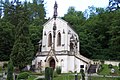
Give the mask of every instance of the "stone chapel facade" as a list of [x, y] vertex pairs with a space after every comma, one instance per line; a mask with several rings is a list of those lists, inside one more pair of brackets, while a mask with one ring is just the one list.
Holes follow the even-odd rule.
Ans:
[[[43, 72], [45, 69], [45, 67], [53, 67], [54, 71], [57, 67], [61, 67], [62, 73], [73, 72], [77, 71], [78, 73], [82, 67], [85, 71], [86, 70], [88, 66], [91, 61], [92, 60], [90, 60], [85, 57], [81, 55], [80, 56], [79, 49], [80, 51], [79, 44], [80, 46], [79, 42], [80, 43], [78, 35], [65, 20], [62, 19], [57, 17], [58, 16], [54, 16], [54, 17], [47, 21], [43, 26], [42, 40], [39, 41], [39, 50], [34, 61], [33, 60], [36, 70], [40, 68]], [[54, 28], [55, 26], [55, 30]]]

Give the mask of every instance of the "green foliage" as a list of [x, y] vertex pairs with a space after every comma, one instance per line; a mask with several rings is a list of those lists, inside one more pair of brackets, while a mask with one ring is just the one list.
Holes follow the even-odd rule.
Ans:
[[61, 74], [61, 67], [59, 65], [56, 69], [57, 74]]
[[90, 76], [89, 75], [88, 79], [95, 80], [120, 80], [120, 78], [112, 77], [98, 77], [92, 76], [94, 77]]
[[82, 80], [85, 80], [85, 74], [83, 69], [80, 69], [81, 76]]
[[[15, 6], [11, 1], [7, 0], [5, 1], [0, 2], [1, 5], [4, 5], [2, 6], [0, 6], [0, 10], [1, 8], [2, 7], [4, 15], [2, 19], [0, 19], [0, 50], [1, 48], [0, 53], [0, 59], [1, 61], [5, 61], [9, 60], [9, 57], [16, 39], [17, 38], [22, 35], [20, 34], [23, 33], [28, 33], [27, 37], [30, 37], [31, 40], [34, 47], [35, 47], [35, 52], [34, 50], [35, 54], [38, 50], [37, 47], [38, 49], [38, 42], [41, 38], [41, 35], [42, 27], [41, 27], [46, 20], [45, 19], [46, 11], [45, 13], [44, 2], [43, 0], [34, 0], [38, 2], [35, 2], [29, 3], [25, 1], [24, 3], [23, 1], [21, 5], [18, 1]], [[22, 29], [21, 27], [25, 22], [29, 28], [30, 30], [30, 35], [29, 33], [28, 35], [29, 31], [25, 29], [27, 28], [24, 28], [25, 30], [20, 30], [20, 28]]]
[[45, 80], [51, 80], [49, 79], [53, 80], [53, 68], [47, 67], [45, 69]]
[[111, 11], [120, 9], [120, 5], [119, 7], [120, 1], [118, 0], [109, 0], [109, 4], [108, 9]]
[[53, 77], [57, 77], [58, 75], [56, 71], [54, 71], [53, 76]]
[[[102, 67], [101, 70], [97, 73], [100, 75], [112, 75], [111, 72], [111, 68], [107, 67], [109, 66], [105, 64], [102, 65], [103, 69]], [[115, 70], [115, 71], [114, 75], [119, 76], [120, 74], [117, 66], [112, 66]]]
[[34, 50], [34, 48], [28, 35], [30, 35], [25, 32], [29, 32], [24, 30], [27, 30], [27, 26], [26, 23], [22, 23], [24, 24], [20, 24], [22, 25], [20, 29], [18, 31], [18, 35], [17, 36], [19, 37], [17, 37], [15, 42], [13, 48], [11, 56], [12, 61], [13, 59], [13, 63], [17, 68], [18, 66], [20, 70], [26, 66], [28, 64], [30, 64], [33, 58]]
[[82, 12], [80, 11], [75, 11], [75, 8], [74, 7], [70, 7], [68, 10], [67, 14], [64, 14], [66, 15], [62, 18], [65, 20], [69, 22], [69, 24], [73, 26], [72, 28], [76, 29], [75, 30], [75, 31], [79, 31], [79, 25], [81, 25], [85, 22], [85, 18]]
[[110, 64], [109, 63], [108, 68], [112, 69], [110, 68], [113, 68], [112, 64]]
[[11, 51], [14, 41], [14, 35], [13, 37], [14, 30], [14, 26], [8, 22], [7, 22], [4, 20], [0, 20], [0, 61], [8, 61], [9, 59], [9, 58]]
[[33, 80], [38, 77], [35, 77], [37, 76], [32, 75], [30, 75], [27, 80]]
[[[80, 42], [80, 50], [82, 55], [88, 57], [88, 58], [106, 60], [120, 60], [120, 45], [118, 45], [120, 42], [120, 18], [119, 1], [115, 0], [109, 0], [109, 8], [113, 9], [112, 10], [112, 12], [106, 10], [102, 8], [97, 8], [93, 6], [88, 7], [88, 8], [84, 13], [80, 11], [76, 11], [74, 7], [70, 7], [68, 10], [67, 14], [64, 15], [63, 19], [67, 21], [73, 26], [72, 28], [78, 33]], [[35, 50], [34, 49], [35, 54], [38, 50], [38, 42], [42, 37], [42, 24], [46, 22], [45, 15], [46, 17], [46, 12], [44, 6], [45, 5], [44, 0], [33, 0], [33, 2], [29, 3], [25, 1], [22, 5], [18, 3], [15, 5], [8, 0], [3, 1], [5, 2], [0, 3], [0, 4], [4, 5], [1, 7], [0, 5], [0, 9], [2, 9], [3, 9], [4, 14], [3, 18], [0, 18], [0, 60], [5, 61], [5, 60], [9, 60], [9, 57], [13, 47], [13, 45], [15, 42], [14, 49], [17, 45], [15, 44], [20, 42], [17, 40], [15, 39], [26, 36], [29, 38], [29, 41], [31, 38], [30, 45], [32, 41], [32, 43]], [[24, 53], [24, 49], [25, 51], [27, 50], [22, 48], [21, 47], [20, 52]], [[27, 28], [24, 27], [24, 30], [22, 26], [25, 24], [27, 24]], [[22, 46], [24, 45], [20, 43], [19, 46]], [[114, 12], [113, 8], [114, 6], [115, 10]], [[23, 34], [21, 36], [21, 33], [25, 33]], [[28, 30], [25, 29], [29, 28], [28, 29]], [[0, 14], [1, 16], [1, 12]]]
[[[73, 74], [63, 73], [65, 74], [61, 74], [58, 76], [54, 77], [54, 80], [75, 80], [75, 75]], [[80, 80], [80, 75], [78, 75], [78, 80]]]
[[46, 67], [45, 70], [45, 80], [49, 80], [50, 79], [49, 68], [50, 67]]
[[12, 60], [10, 59], [9, 63], [8, 61], [8, 65], [7, 76], [7, 80], [13, 80], [13, 72], [14, 68]]
[[[12, 52], [10, 56], [13, 62], [14, 66], [19, 68], [21, 71], [26, 65], [31, 64], [32, 58], [33, 60], [34, 51], [34, 47], [32, 43], [31, 43], [29, 31], [29, 24], [28, 26], [29, 20], [29, 15], [30, 17], [29, 12], [29, 11], [27, 7], [27, 3], [25, 1], [24, 5], [20, 4], [18, 4], [14, 6], [15, 8], [16, 9], [12, 11], [16, 14], [12, 16], [15, 16], [17, 19], [17, 23], [15, 23], [15, 20], [13, 23], [11, 22], [14, 26], [15, 24], [15, 40], [14, 45], [12, 49]], [[18, 12], [20, 13], [17, 13]]]
[[42, 28], [43, 30], [42, 26], [37, 26], [33, 24], [32, 23], [29, 27], [30, 34], [30, 38], [33, 44], [35, 49], [34, 48], [35, 52], [34, 50], [35, 54], [38, 50], [38, 43], [42, 37]]
[[24, 79], [28, 79], [28, 76], [31, 75], [27, 72], [23, 72], [21, 73], [17, 76], [17, 80]]
[[120, 70], [120, 64], [119, 62], [118, 66], [119, 72]]
[[53, 80], [53, 72], [54, 72], [52, 67], [49, 68], [49, 72], [51, 79], [52, 80]]

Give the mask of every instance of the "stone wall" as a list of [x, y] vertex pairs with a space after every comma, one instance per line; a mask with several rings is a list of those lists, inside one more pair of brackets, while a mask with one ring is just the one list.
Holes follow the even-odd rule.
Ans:
[[118, 66], [118, 65], [120, 62], [120, 61], [104, 61], [104, 64], [109, 64], [107, 65], [112, 64], [114, 66]]

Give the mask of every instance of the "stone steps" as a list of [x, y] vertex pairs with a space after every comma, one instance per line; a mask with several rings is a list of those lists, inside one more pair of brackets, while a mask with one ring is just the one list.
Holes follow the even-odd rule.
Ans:
[[88, 74], [92, 74], [97, 72], [96, 71], [97, 65], [95, 64], [91, 64], [88, 70]]

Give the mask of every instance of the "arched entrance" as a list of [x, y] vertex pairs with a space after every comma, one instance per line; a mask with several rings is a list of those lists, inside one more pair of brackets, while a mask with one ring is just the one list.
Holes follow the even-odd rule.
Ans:
[[52, 58], [49, 63], [49, 66], [53, 68], [54, 70], [55, 68], [55, 60]]

